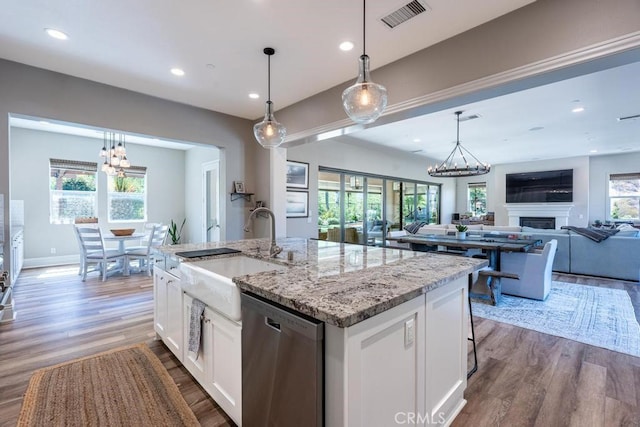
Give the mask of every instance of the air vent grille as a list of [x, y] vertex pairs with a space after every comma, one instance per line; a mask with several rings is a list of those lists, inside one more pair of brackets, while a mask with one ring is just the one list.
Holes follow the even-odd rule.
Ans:
[[480, 115], [476, 114], [472, 114], [472, 115], [465, 116], [461, 116], [459, 120], [461, 121], [459, 122], [469, 121], [467, 120], [472, 120], [480, 118]]
[[430, 9], [428, 5], [422, 0], [414, 0], [389, 14], [381, 18], [381, 21], [390, 28], [392, 29], [412, 18]]
[[640, 114], [635, 114], [637, 115], [633, 115], [624, 117], [620, 117], [616, 120], [620, 121], [634, 119], [640, 118]]

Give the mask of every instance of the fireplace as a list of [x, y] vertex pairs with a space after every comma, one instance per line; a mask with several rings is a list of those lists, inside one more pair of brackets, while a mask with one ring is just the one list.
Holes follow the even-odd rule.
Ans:
[[574, 206], [573, 204], [557, 203], [520, 203], [516, 204], [504, 204], [507, 211], [509, 220], [509, 226], [521, 226], [521, 217], [546, 218], [553, 218], [554, 228], [558, 229], [568, 225], [569, 213]]
[[520, 226], [524, 227], [528, 227], [542, 229], [555, 229], [555, 217], [534, 217], [520, 216]]

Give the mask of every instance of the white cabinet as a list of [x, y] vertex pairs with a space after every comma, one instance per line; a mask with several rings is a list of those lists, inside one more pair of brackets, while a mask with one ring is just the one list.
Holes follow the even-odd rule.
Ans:
[[467, 277], [465, 276], [439, 288], [347, 328], [325, 324], [325, 424], [333, 426], [386, 425], [410, 424], [412, 420], [421, 420], [422, 424], [450, 424], [466, 402], [462, 394], [466, 386], [467, 344]]
[[184, 341], [184, 356], [183, 364], [191, 374], [203, 387], [228, 415], [239, 425], [241, 425], [242, 405], [241, 399], [242, 395], [241, 346], [241, 325], [221, 315], [209, 307], [205, 308], [202, 324], [200, 349], [198, 354], [188, 351], [189, 331], [189, 325], [191, 313], [192, 299], [188, 294], [184, 294], [184, 320], [185, 324]]
[[184, 330], [183, 321], [183, 293], [181, 287], [180, 279], [176, 276], [165, 271], [157, 265], [154, 268], [154, 329], [167, 346], [181, 362], [183, 359], [183, 334]]

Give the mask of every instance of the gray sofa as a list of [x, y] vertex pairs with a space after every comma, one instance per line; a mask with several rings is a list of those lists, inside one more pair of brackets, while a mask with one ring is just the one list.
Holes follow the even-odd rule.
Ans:
[[[494, 235], [517, 234], [541, 240], [543, 244], [555, 238], [558, 243], [553, 265], [553, 271], [559, 272], [606, 277], [625, 280], [636, 281], [640, 280], [640, 230], [634, 231], [621, 231], [617, 234], [599, 243], [572, 231], [566, 230], [556, 230], [538, 229], [527, 227], [469, 226], [468, 234], [490, 234]], [[449, 225], [430, 226], [421, 228], [417, 233], [421, 234], [446, 234], [455, 232], [455, 226]]]

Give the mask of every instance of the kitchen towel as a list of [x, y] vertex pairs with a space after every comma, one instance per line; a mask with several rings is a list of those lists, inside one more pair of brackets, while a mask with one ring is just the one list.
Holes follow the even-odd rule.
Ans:
[[200, 347], [201, 339], [201, 333], [202, 319], [205, 307], [205, 304], [201, 301], [194, 298], [192, 301], [190, 316], [189, 335], [188, 351], [195, 353], [197, 359], [198, 352]]

